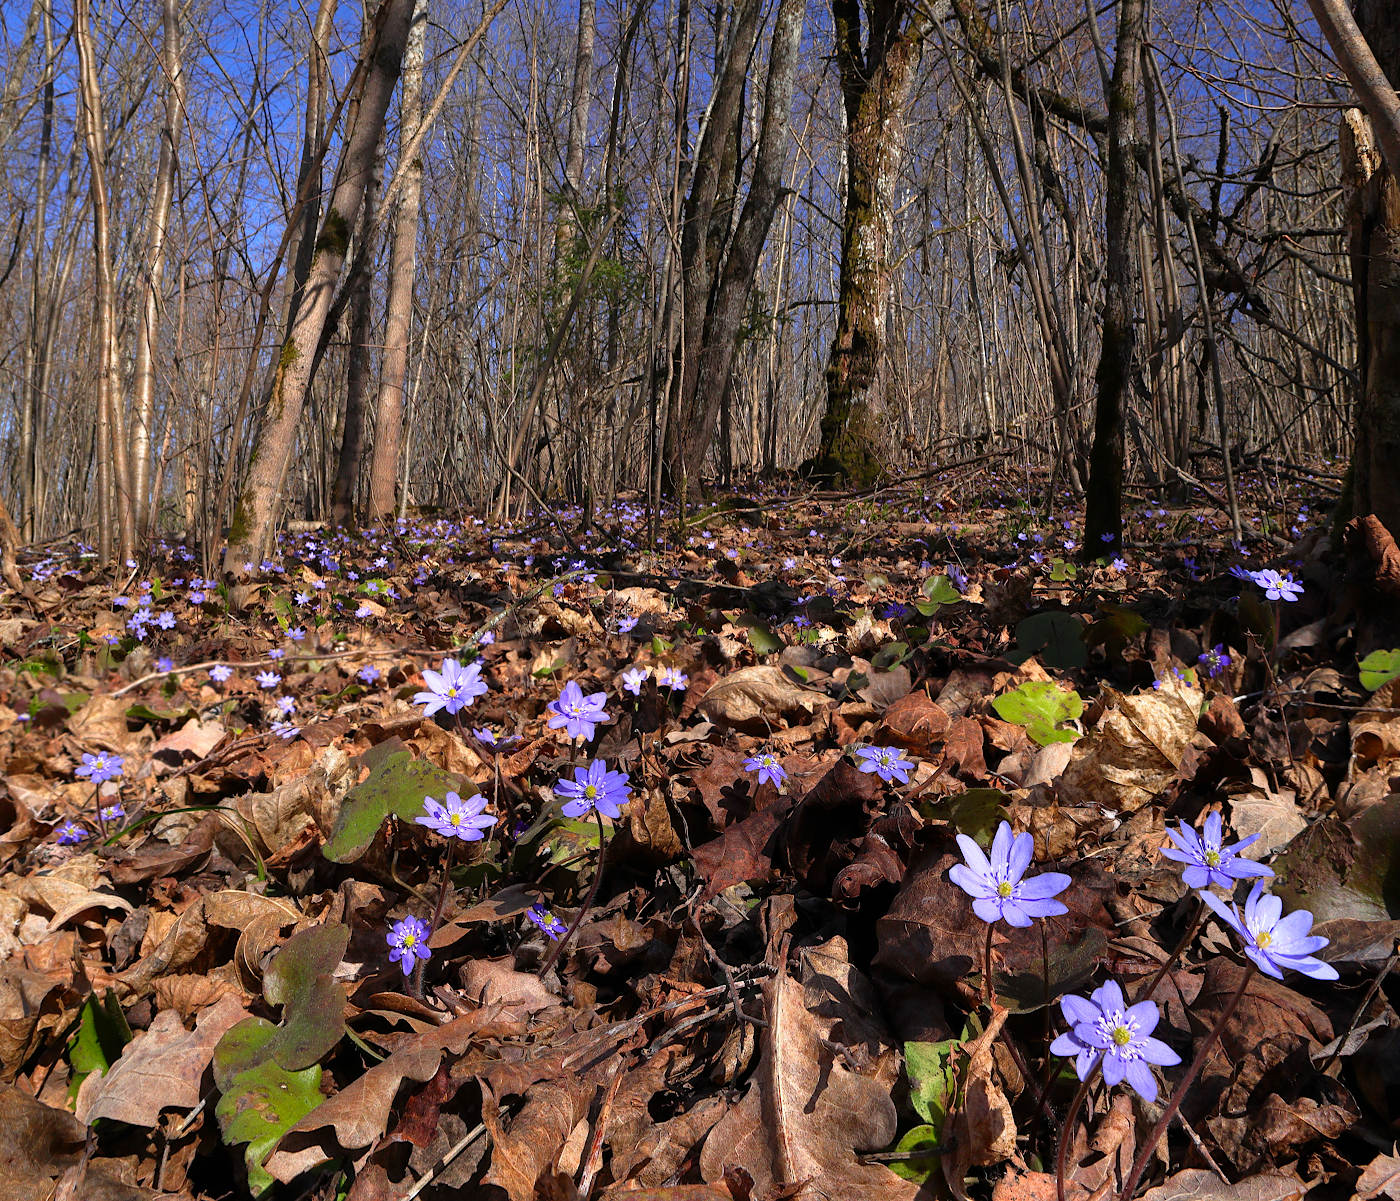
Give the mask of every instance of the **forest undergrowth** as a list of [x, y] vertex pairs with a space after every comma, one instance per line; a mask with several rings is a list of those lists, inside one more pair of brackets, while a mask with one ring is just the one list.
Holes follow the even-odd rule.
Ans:
[[567, 509], [500, 526], [472, 514], [419, 514], [386, 530], [293, 532], [233, 595], [181, 544], [161, 544], [114, 575], [75, 539], [31, 550], [0, 610], [0, 1093], [0, 1195], [12, 1201], [252, 1198], [843, 1199], [1400, 1198], [1400, 988], [1400, 642], [1376, 612], [1400, 612], [1400, 552], [1382, 529], [1331, 548], [1332, 476], [1241, 479], [1244, 538], [1208, 499], [1136, 495], [1120, 555], [1095, 557], [1076, 542], [1083, 518], [1067, 495], [1042, 508], [1025, 484], [982, 467], [957, 477], [844, 497], [776, 487], [720, 498], [648, 547], [641, 503], [622, 500], [588, 529]]

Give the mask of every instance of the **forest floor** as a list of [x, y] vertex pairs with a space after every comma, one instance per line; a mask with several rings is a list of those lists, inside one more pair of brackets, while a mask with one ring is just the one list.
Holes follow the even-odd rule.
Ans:
[[[236, 610], [187, 549], [163, 545], [115, 578], [72, 542], [21, 559], [38, 608], [10, 593], [0, 611], [0, 1198], [152, 1198], [618, 1198], [685, 1201], [944, 1197], [1036, 1201], [1065, 1197], [1114, 1199], [1143, 1157], [1140, 1197], [1400, 1197], [1400, 718], [1400, 651], [1366, 644], [1352, 606], [1359, 584], [1326, 549], [1332, 478], [1244, 478], [1245, 540], [1213, 505], [1136, 501], [1121, 557], [1084, 561], [1070, 501], [1033, 511], [1026, 482], [987, 470], [852, 499], [772, 489], [708, 514], [646, 551], [641, 506], [624, 502], [585, 532], [572, 511], [506, 529], [469, 515], [417, 517], [390, 531], [290, 533]], [[1034, 837], [1034, 874], [1064, 873], [1057, 903], [989, 924], [981, 917], [1035, 879], [995, 833], [1003, 820]], [[1226, 919], [1253, 881], [1228, 843], [1248, 838], [1285, 910], [1309, 909], [1316, 926], [1255, 905], [1241, 934]], [[1183, 825], [1203, 836], [1214, 901], [1162, 849], [1191, 844]], [[992, 871], [980, 903], [958, 882]], [[1115, 988], [1147, 1008], [1114, 1013]]]

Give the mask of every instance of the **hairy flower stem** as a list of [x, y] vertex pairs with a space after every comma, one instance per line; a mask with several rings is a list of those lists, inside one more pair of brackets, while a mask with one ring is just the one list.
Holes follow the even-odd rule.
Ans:
[[581, 907], [565, 933], [554, 945], [538, 971], [539, 978], [544, 978], [557, 961], [589, 910], [597, 896], [603, 873], [603, 863], [605, 847], [605, 833], [601, 813], [595, 808], [593, 812], [598, 827], [599, 843], [598, 865], [592, 883]]
[[1141, 1147], [1119, 1194], [1119, 1201], [1131, 1201], [1148, 1163], [1158, 1145], [1165, 1136], [1171, 1121], [1175, 1118], [1190, 1087], [1202, 1069], [1208, 1056], [1220, 1037], [1226, 1024], [1234, 1014], [1257, 970], [1254, 962], [1249, 960], [1243, 979], [1198, 1049], [1194, 1059], [1174, 1090], [1161, 1115]]
[[992, 964], [994, 924], [989, 922], [987, 926], [987, 931], [984, 952], [983, 997], [986, 1004], [990, 1010], [994, 1003], [994, 989], [992, 979]]
[[1169, 956], [1157, 969], [1144, 988], [1140, 989], [1134, 999], [1134, 1003], [1150, 999], [1153, 993], [1169, 971], [1174, 967], [1194, 939], [1206, 919], [1208, 911], [1204, 903], [1196, 896], [1194, 916], [1185, 933]]
[[1099, 1062], [1094, 1067], [1080, 1084], [1075, 1093], [1061, 1130], [1057, 1146], [1055, 1174], [1057, 1193], [1057, 1201], [1066, 1201], [1065, 1173], [1068, 1151], [1080, 1110], [1083, 1106], [1098, 1073]]
[[[430, 934], [437, 929], [443, 914], [450, 885], [450, 873], [454, 864], [458, 839], [449, 837], [446, 858], [436, 901], [428, 926]], [[410, 983], [411, 994], [415, 997], [422, 997], [422, 981], [426, 964], [426, 960], [420, 960], [414, 968]]]

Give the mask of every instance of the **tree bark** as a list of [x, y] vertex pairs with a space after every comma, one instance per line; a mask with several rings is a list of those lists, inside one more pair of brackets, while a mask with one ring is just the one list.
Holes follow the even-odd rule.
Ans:
[[1123, 402], [1130, 395], [1136, 337], [1134, 303], [1138, 290], [1138, 270], [1134, 242], [1139, 216], [1134, 149], [1139, 91], [1140, 49], [1145, 30], [1145, 0], [1120, 0], [1117, 41], [1108, 101], [1109, 129], [1105, 197], [1106, 255], [1101, 351], [1097, 371], [1097, 401], [1094, 438], [1090, 458], [1083, 553], [1088, 560], [1110, 552], [1116, 554], [1121, 546], [1124, 451]]
[[673, 349], [674, 366], [668, 396], [664, 455], [669, 487], [683, 498], [689, 490], [687, 463], [695, 460], [685, 450], [685, 409], [696, 392], [704, 343], [704, 330], [719, 258], [715, 238], [716, 211], [723, 194], [732, 187], [737, 151], [733, 144], [749, 64], [757, 38], [762, 5], [756, 0], [741, 0], [733, 13], [726, 55], [719, 69], [696, 153], [690, 186], [683, 206], [680, 243], [681, 284], [677, 342]]
[[781, 0], [774, 25], [758, 150], [749, 191], [722, 268], [710, 313], [705, 324], [695, 389], [682, 408], [683, 469], [686, 479], [697, 479], [711, 442], [722, 400], [728, 395], [739, 334], [746, 314], [761, 254], [783, 193], [783, 178], [788, 161], [789, 127], [799, 46], [804, 22], [805, 0]]
[[151, 536], [159, 500], [151, 494], [152, 451], [156, 375], [154, 354], [162, 305], [161, 290], [170, 207], [172, 202], [185, 97], [179, 21], [179, 0], [162, 0], [162, 63], [165, 93], [164, 123], [160, 133], [159, 153], [149, 219], [143, 306], [136, 330], [132, 377], [132, 499], [136, 532], [143, 541]]
[[405, 55], [400, 107], [400, 138], [405, 153], [412, 152], [413, 158], [400, 167], [405, 176], [394, 219], [395, 223], [390, 255], [385, 341], [376, 411], [374, 447], [370, 475], [370, 520], [389, 520], [395, 511], [395, 491], [403, 439], [403, 425], [412, 323], [417, 241], [420, 217], [423, 171], [422, 155], [412, 147], [422, 120], [422, 85], [429, 0], [416, 0]]
[[350, 277], [347, 281], [349, 319], [348, 358], [345, 391], [345, 408], [335, 477], [332, 483], [331, 520], [335, 526], [348, 526], [353, 520], [366, 432], [371, 356], [372, 257], [376, 226], [375, 200], [382, 172], [383, 158], [382, 145], [376, 152], [374, 170], [366, 187], [358, 237], [361, 242]]
[[91, 22], [90, 0], [74, 0], [74, 36], [79, 58], [79, 97], [83, 134], [89, 161], [89, 186], [93, 215], [93, 246], [95, 274], [93, 339], [98, 473], [98, 548], [101, 559], [110, 559], [113, 546], [113, 526], [115, 521], [118, 554], [124, 561], [136, 553], [125, 444], [116, 392], [115, 325], [115, 287], [110, 247], [110, 214], [106, 172], [107, 152], [104, 115]]
[[887, 316], [892, 287], [891, 244], [893, 225], [893, 195], [903, 151], [905, 106], [927, 26], [907, 0], [864, 0], [866, 31], [862, 47], [862, 0], [831, 0], [846, 128], [846, 170], [837, 326], [826, 369], [827, 392], [818, 455], [812, 467], [815, 474], [868, 485], [880, 472], [881, 459], [875, 421], [884, 368]]
[[1400, 369], [1400, 176], [1400, 104], [1395, 95], [1400, 82], [1400, 23], [1396, 22], [1392, 0], [1353, 0], [1354, 22], [1338, 0], [1309, 0], [1330, 45], [1362, 101], [1370, 120], [1353, 111], [1345, 115], [1342, 136], [1344, 176], [1348, 185], [1351, 231], [1350, 245], [1360, 381], [1351, 472], [1350, 505], [1353, 516], [1373, 514], [1393, 533], [1400, 533]]
[[401, 72], [414, 0], [383, 0], [366, 48], [368, 63], [355, 122], [348, 132], [336, 174], [336, 184], [318, 236], [303, 301], [284, 338], [278, 362], [276, 382], [262, 422], [235, 510], [225, 557], [225, 570], [240, 575], [246, 562], [257, 562], [269, 552], [282, 501], [282, 490], [295, 447], [298, 427], [312, 379], [311, 366], [346, 255], [350, 230], [358, 217], [392, 94]]

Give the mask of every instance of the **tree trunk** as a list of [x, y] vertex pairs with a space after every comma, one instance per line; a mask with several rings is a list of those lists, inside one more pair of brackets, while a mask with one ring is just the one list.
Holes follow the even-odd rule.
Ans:
[[335, 526], [348, 526], [353, 520], [365, 439], [371, 355], [371, 314], [373, 243], [376, 231], [375, 201], [383, 168], [382, 144], [375, 158], [375, 168], [366, 187], [358, 238], [362, 243], [356, 254], [351, 276], [347, 281], [349, 318], [348, 361], [345, 390], [345, 409], [335, 477], [332, 483], [331, 520]]
[[370, 64], [365, 76], [356, 119], [347, 134], [336, 176], [337, 183], [319, 233], [302, 304], [285, 335], [278, 363], [276, 382], [260, 428], [235, 510], [225, 557], [225, 570], [239, 574], [246, 562], [259, 560], [269, 552], [282, 501], [281, 494], [296, 442], [297, 431], [311, 382], [311, 365], [345, 259], [350, 230], [358, 217], [392, 94], [401, 70], [414, 0], [383, 0], [365, 51]]
[[1134, 148], [1139, 90], [1140, 47], [1145, 30], [1145, 0], [1120, 0], [1118, 31], [1108, 103], [1109, 131], [1105, 196], [1106, 251], [1105, 288], [1101, 351], [1096, 377], [1098, 389], [1094, 439], [1090, 457], [1083, 555], [1090, 560], [1108, 552], [1116, 554], [1121, 545], [1124, 459], [1124, 401], [1130, 395], [1136, 337], [1134, 312], [1138, 283], [1134, 241], [1139, 215]]
[[155, 351], [161, 307], [161, 287], [170, 208], [173, 196], [181, 126], [185, 105], [185, 84], [182, 66], [178, 0], [162, 0], [162, 70], [165, 88], [164, 124], [161, 130], [158, 161], [151, 203], [146, 254], [146, 276], [142, 311], [137, 325], [132, 377], [132, 498], [136, 531], [143, 540], [151, 538], [159, 500], [151, 494], [152, 446], [155, 403]]
[[818, 455], [812, 466], [815, 475], [867, 484], [882, 470], [875, 418], [884, 370], [887, 314], [892, 290], [891, 244], [893, 225], [893, 194], [902, 157], [905, 109], [912, 77], [920, 55], [926, 25], [903, 0], [865, 0], [866, 38], [861, 48], [861, 0], [832, 0], [836, 53], [844, 105], [846, 174], [840, 268], [837, 328], [826, 368], [827, 393]]
[[738, 148], [734, 145], [747, 72], [757, 37], [762, 5], [756, 0], [741, 0], [733, 14], [724, 61], [716, 70], [715, 82], [695, 158], [690, 187], [683, 208], [680, 242], [680, 307], [677, 344], [672, 348], [674, 367], [668, 394], [664, 458], [669, 487], [684, 498], [691, 482], [686, 465], [695, 459], [685, 453], [685, 409], [696, 392], [719, 249], [716, 245], [716, 211], [725, 192], [731, 193]]
[[123, 430], [117, 401], [115, 343], [115, 285], [110, 248], [110, 213], [107, 187], [105, 122], [91, 22], [90, 0], [76, 0], [74, 8], [74, 37], [79, 57], [79, 91], [82, 128], [89, 161], [89, 185], [93, 215], [95, 276], [93, 341], [98, 474], [98, 550], [103, 560], [111, 558], [114, 518], [119, 558], [126, 560], [135, 554], [135, 537]]
[[1394, 91], [1400, 84], [1400, 24], [1395, 21], [1393, 0], [1354, 0], [1354, 25], [1339, 0], [1310, 0], [1333, 51], [1357, 91], [1370, 120], [1353, 111], [1344, 115], [1342, 138], [1344, 173], [1350, 198], [1351, 262], [1356, 318], [1360, 388], [1351, 471], [1350, 505], [1353, 516], [1373, 514], [1394, 534], [1400, 534], [1400, 372], [1400, 183], [1400, 108]]
[[782, 182], [788, 159], [789, 128], [797, 59], [804, 21], [805, 0], [781, 0], [774, 25], [758, 150], [749, 191], [725, 260], [704, 331], [695, 388], [681, 408], [684, 477], [697, 480], [713, 437], [721, 401], [728, 396], [739, 332], [746, 314], [761, 254], [783, 193]]
[[[403, 426], [413, 309], [413, 297], [424, 163], [420, 152], [400, 168], [405, 172], [402, 192], [397, 206], [390, 256], [384, 351], [376, 410], [375, 437], [370, 476], [370, 520], [389, 520], [395, 512], [395, 490], [403, 441]], [[410, 148], [422, 119], [422, 85], [429, 0], [416, 0], [405, 55], [400, 107], [401, 146]]]

